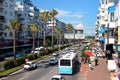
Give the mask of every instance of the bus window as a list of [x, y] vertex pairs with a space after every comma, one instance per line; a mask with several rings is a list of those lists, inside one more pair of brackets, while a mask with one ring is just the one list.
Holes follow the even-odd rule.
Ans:
[[71, 64], [70, 65], [70, 60], [61, 60], [60, 62], [60, 66], [70, 66]]

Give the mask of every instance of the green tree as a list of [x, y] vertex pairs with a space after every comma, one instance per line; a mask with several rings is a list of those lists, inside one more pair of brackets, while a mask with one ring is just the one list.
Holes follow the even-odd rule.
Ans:
[[69, 32], [74, 30], [74, 28], [72, 24], [70, 23], [68, 24], [67, 25], [67, 29]]
[[54, 48], [54, 22], [55, 24], [54, 20], [55, 22], [55, 17], [58, 13], [56, 10], [52, 9], [49, 14], [50, 14], [50, 16], [52, 19], [52, 48]]
[[37, 23], [32, 23], [30, 26], [30, 31], [32, 32], [33, 40], [33, 47], [32, 45], [33, 52], [34, 54], [35, 46], [35, 34], [40, 31], [40, 29]]
[[[69, 33], [73, 31], [74, 29], [73, 25], [70, 23], [68, 24], [67, 25], [67, 29], [69, 32]], [[71, 41], [72, 40], [69, 40], [69, 44]]]
[[50, 18], [49, 11], [43, 11], [45, 12], [41, 12], [40, 15], [41, 20], [45, 21], [44, 22], [44, 41], [43, 43], [44, 47], [44, 51], [46, 47], [46, 27], [47, 19], [49, 19]]
[[13, 30], [14, 39], [13, 44], [13, 48], [14, 58], [14, 62], [16, 66], [16, 31], [20, 29], [21, 27], [21, 22], [19, 20], [15, 20], [15, 19], [11, 21], [10, 22], [8, 26], [8, 28]]

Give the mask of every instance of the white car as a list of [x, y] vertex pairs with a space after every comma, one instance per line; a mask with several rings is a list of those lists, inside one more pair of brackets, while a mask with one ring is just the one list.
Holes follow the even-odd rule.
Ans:
[[54, 58], [50, 58], [49, 64], [52, 65], [50, 64], [54, 64], [54, 65], [58, 63], [57, 59], [53, 57]]
[[37, 68], [37, 63], [33, 62], [26, 62], [24, 66], [24, 69], [27, 70], [33, 69]]
[[52, 55], [54, 56], [58, 56], [59, 54], [56, 52], [55, 51]]
[[65, 80], [65, 78], [61, 75], [54, 75], [51, 80]]

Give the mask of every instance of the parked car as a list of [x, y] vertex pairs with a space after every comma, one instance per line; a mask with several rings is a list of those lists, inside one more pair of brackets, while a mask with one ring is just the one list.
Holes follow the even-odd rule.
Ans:
[[29, 62], [31, 61], [27, 62], [26, 62], [24, 66], [24, 69], [27, 70], [33, 69], [37, 68], [37, 63], [33, 62]]
[[16, 58], [21, 57], [26, 55], [22, 52], [18, 52], [16, 55]]
[[52, 65], [54, 65], [58, 63], [57, 59], [54, 57], [52, 58], [50, 58], [49, 64]]
[[65, 80], [65, 78], [61, 75], [54, 75], [51, 80]]

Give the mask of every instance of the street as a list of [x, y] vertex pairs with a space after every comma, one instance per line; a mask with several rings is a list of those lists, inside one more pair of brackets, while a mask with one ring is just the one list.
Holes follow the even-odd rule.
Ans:
[[[37, 69], [31, 70], [30, 71], [22, 69], [9, 75], [4, 78], [6, 80], [50, 80], [53, 75], [59, 74], [58, 71], [58, 65], [49, 65], [49, 61], [50, 57], [47, 58], [41, 61], [38, 61], [38, 65]], [[62, 75], [64, 76], [66, 80], [84, 80], [84, 76], [83, 75], [80, 71], [80, 64], [77, 64], [77, 69], [76, 67], [75, 71], [73, 75]], [[81, 49], [75, 52], [80, 53], [82, 48], [83, 48], [83, 46], [80, 48]]]

